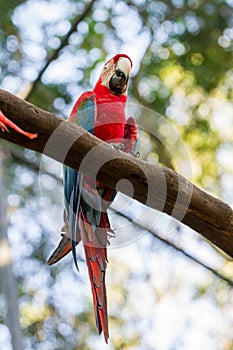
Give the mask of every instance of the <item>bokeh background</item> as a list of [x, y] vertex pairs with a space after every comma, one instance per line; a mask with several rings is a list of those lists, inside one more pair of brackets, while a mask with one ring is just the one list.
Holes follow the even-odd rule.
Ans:
[[[62, 195], [61, 166], [54, 161], [0, 140], [0, 179], [0, 349], [5, 350], [123, 349], [138, 350], [233, 350], [233, 262], [191, 229], [122, 195], [118, 196], [110, 211], [111, 221], [117, 237], [112, 238], [108, 256], [107, 283], [110, 326], [109, 346], [96, 334], [91, 293], [82, 246], [77, 249], [81, 273], [75, 270], [71, 255], [53, 267], [46, 266], [46, 260], [58, 241], [63, 209]], [[106, 0], [81, 1], [69, 0], [0, 1], [0, 87], [66, 119], [76, 99], [83, 91], [93, 88], [105, 60], [118, 53], [127, 53], [134, 62], [129, 90], [129, 113], [134, 112], [140, 129], [139, 147], [142, 159], [171, 167], [208, 192], [233, 205], [233, 0], [179, 0], [163, 1], [141, 0], [124, 1]]]

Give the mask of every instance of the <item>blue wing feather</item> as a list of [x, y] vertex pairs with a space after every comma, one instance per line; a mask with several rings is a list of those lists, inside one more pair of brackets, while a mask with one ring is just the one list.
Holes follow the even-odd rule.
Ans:
[[132, 153], [134, 155], [136, 155], [138, 149], [139, 141], [139, 137], [138, 137], [134, 145], [134, 147]]
[[[70, 167], [64, 166], [64, 173], [63, 177], [64, 181], [64, 189], [65, 205], [67, 220], [69, 224], [70, 231], [70, 235], [72, 247], [72, 253], [75, 265], [78, 270], [78, 267], [75, 246], [76, 248], [76, 233], [78, 229], [79, 231], [78, 214], [80, 209], [81, 195], [82, 193], [83, 175]], [[76, 123], [81, 127], [92, 133], [93, 133], [94, 129], [95, 120], [96, 112], [96, 102], [94, 93], [84, 93], [78, 100], [71, 114], [72, 119], [69, 119]]]
[[71, 113], [71, 118], [68, 119], [72, 121], [77, 124], [81, 127], [93, 134], [96, 116], [96, 98], [94, 93], [89, 91], [90, 92], [85, 92], [78, 100], [75, 105]]

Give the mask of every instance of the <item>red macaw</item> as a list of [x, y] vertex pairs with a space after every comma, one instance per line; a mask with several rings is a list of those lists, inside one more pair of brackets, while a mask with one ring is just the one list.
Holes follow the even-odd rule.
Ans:
[[[108, 243], [108, 236], [112, 233], [109, 222], [106, 210], [116, 195], [116, 191], [76, 171], [69, 167], [64, 166], [64, 192], [65, 200], [64, 223], [62, 238], [58, 246], [51, 256], [48, 261], [49, 265], [53, 264], [59, 260], [72, 250], [74, 261], [77, 268], [77, 263], [75, 251], [75, 246], [82, 240], [84, 247], [87, 266], [92, 290], [96, 324], [99, 334], [103, 331], [106, 343], [109, 337], [108, 328], [107, 303], [105, 281], [105, 274], [107, 262], [107, 254], [106, 247]], [[137, 141], [137, 127], [134, 119], [130, 116], [126, 122], [125, 109], [129, 77], [132, 66], [132, 61], [126, 54], [118, 54], [105, 63], [97, 83], [92, 91], [88, 91], [82, 94], [78, 99], [73, 108], [68, 121], [77, 123], [97, 137], [122, 149], [127, 152], [134, 154]]]
[[33, 139], [37, 137], [37, 134], [33, 134], [28, 132], [26, 132], [20, 128], [6, 117], [0, 109], [0, 128], [4, 133], [5, 131], [9, 132], [8, 127], [10, 127], [21, 134], [28, 137], [28, 138]]

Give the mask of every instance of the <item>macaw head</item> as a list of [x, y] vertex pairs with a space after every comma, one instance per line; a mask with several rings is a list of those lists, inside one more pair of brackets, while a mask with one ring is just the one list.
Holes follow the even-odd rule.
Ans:
[[123, 54], [118, 54], [105, 63], [100, 76], [100, 83], [109, 89], [111, 93], [118, 95], [126, 95], [127, 93], [129, 77], [132, 66], [132, 62], [131, 60], [127, 55]]

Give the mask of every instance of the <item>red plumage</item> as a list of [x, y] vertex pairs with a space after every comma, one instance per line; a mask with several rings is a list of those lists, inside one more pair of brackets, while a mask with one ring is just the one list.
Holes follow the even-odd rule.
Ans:
[[132, 62], [132, 61], [128, 55], [124, 54], [117, 54], [112, 58], [107, 62], [107, 63], [112, 60], [116, 65], [116, 62], [120, 59], [118, 58], [124, 57], [128, 59], [129, 59], [129, 60], [131, 64], [131, 69], [133, 65]]

